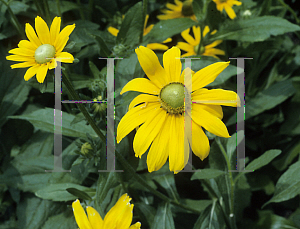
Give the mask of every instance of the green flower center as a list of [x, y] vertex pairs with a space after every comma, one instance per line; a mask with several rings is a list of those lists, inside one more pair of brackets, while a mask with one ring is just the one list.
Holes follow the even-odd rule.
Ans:
[[55, 51], [56, 53], [55, 47], [49, 44], [43, 44], [36, 49], [35, 54], [34, 56], [37, 63], [39, 64], [43, 64], [48, 62], [51, 61], [51, 57], [52, 59], [55, 55]]
[[221, 3], [226, 2], [228, 1], [226, 0], [220, 0]]
[[[200, 48], [200, 54], [199, 52], [200, 55], [204, 53], [205, 52], [205, 48], [206, 47], [202, 46]], [[199, 44], [195, 46], [194, 49], [195, 53], [197, 54], [199, 46]]]
[[192, 6], [192, 2], [188, 1], [186, 1], [183, 3], [182, 10], [182, 15], [188, 17], [194, 15], [193, 7]]
[[176, 82], [174, 82], [167, 85], [161, 89], [159, 97], [162, 108], [166, 110], [168, 113], [175, 114], [182, 114], [184, 111], [184, 101], [185, 95], [184, 93], [185, 89], [183, 84]]

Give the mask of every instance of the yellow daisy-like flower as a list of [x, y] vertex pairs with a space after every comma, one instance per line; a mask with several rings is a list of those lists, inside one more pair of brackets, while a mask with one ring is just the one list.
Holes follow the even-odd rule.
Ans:
[[41, 17], [37, 16], [35, 19], [35, 25], [36, 33], [30, 23], [26, 23], [25, 30], [27, 36], [29, 40], [21, 40], [18, 45], [19, 48], [16, 48], [9, 51], [9, 53], [14, 54], [6, 57], [7, 60], [17, 61], [21, 61], [24, 63], [20, 63], [11, 65], [11, 68], [22, 68], [31, 67], [25, 72], [24, 79], [27, 81], [35, 75], [39, 83], [43, 83], [47, 73], [48, 69], [52, 69], [56, 67], [56, 57], [61, 62], [69, 63], [73, 63], [74, 57], [70, 53], [62, 51], [66, 44], [72, 31], [74, 30], [75, 24], [66, 26], [60, 33], [61, 17], [55, 17], [49, 31], [49, 29], [46, 23]]
[[[117, 128], [117, 141], [118, 143], [135, 128], [139, 127], [133, 141], [133, 148], [137, 157], [141, 157], [147, 150], [150, 147], [147, 158], [147, 163], [149, 172], [155, 171], [161, 168], [169, 156], [169, 170], [176, 172], [182, 170], [187, 163], [188, 159], [188, 155], [184, 155], [184, 139], [186, 138], [184, 130], [184, 104], [185, 94], [184, 77], [187, 69], [181, 72], [182, 65], [180, 59], [180, 48], [174, 47], [166, 51], [163, 56], [163, 61], [164, 69], [160, 64], [158, 59], [154, 52], [146, 47], [141, 46], [135, 50], [140, 64], [149, 79], [143, 78], [137, 78], [132, 80], [125, 85], [120, 94], [122, 94], [128, 91], [135, 91], [145, 93], [138, 96], [130, 103], [129, 110], [121, 120]], [[192, 90], [191, 94], [192, 102], [192, 139], [187, 139], [191, 144], [192, 151], [203, 161], [208, 155], [210, 150], [209, 141], [202, 128], [203, 127], [208, 131], [218, 136], [229, 138], [230, 137], [225, 125], [221, 120], [223, 116], [221, 105], [236, 107], [240, 103], [236, 92], [219, 89], [208, 90], [203, 87], [214, 81], [217, 76], [229, 65], [229, 62], [218, 62], [204, 68], [193, 74], [192, 81]]]
[[[168, 49], [168, 46], [163, 44], [157, 43], [151, 43], [147, 45], [147, 47], [153, 50], [162, 50], [164, 51]], [[145, 21], [144, 24], [144, 29], [143, 36], [146, 36], [152, 29], [154, 25], [155, 24], [152, 24], [147, 27], [146, 26], [148, 21], [149, 15], [146, 15]], [[108, 26], [108, 32], [114, 36], [117, 36], [119, 32], [119, 30], [115, 28], [110, 26], [109, 28]], [[161, 43], [167, 43], [172, 41], [172, 39], [171, 38], [167, 38], [166, 40]]]
[[196, 17], [194, 14], [192, 4], [193, 0], [186, 0], [183, 2], [182, 2], [179, 0], [174, 0], [175, 4], [167, 3], [166, 6], [169, 9], [163, 9], [162, 12], [165, 15], [159, 15], [156, 17], [160, 20], [165, 20], [178, 18], [182, 18], [186, 17], [191, 18], [191, 19], [196, 21]]
[[138, 222], [134, 224], [135, 225], [130, 226], [132, 221], [133, 213], [133, 207], [134, 205], [130, 203], [131, 198], [127, 194], [123, 194], [114, 206], [110, 210], [106, 215], [103, 220], [98, 212], [93, 208], [88, 206], [86, 209], [87, 216], [78, 199], [72, 203], [73, 210], [76, 221], [80, 229], [140, 229], [142, 223]]
[[[189, 34], [190, 30], [190, 28], [186, 30], [185, 30], [181, 33], [182, 37], [186, 40], [187, 43], [183, 42], [178, 42], [177, 47], [184, 51], [186, 51], [187, 52], [181, 56], [183, 57], [196, 55], [198, 50], [201, 38], [201, 32], [200, 27], [196, 26], [193, 26], [192, 29], [194, 34], [194, 38]], [[216, 40], [210, 44], [205, 46], [200, 47], [200, 55], [207, 56], [214, 56], [212, 57], [219, 58], [215, 55], [225, 55], [225, 51], [215, 48], [218, 45], [223, 41], [221, 40]], [[203, 32], [203, 38], [210, 32], [210, 28], [206, 25]], [[212, 35], [216, 33], [216, 29], [210, 33]]]
[[232, 19], [233, 19], [237, 16], [236, 15], [233, 9], [232, 10], [233, 5], [237, 5], [239, 6], [243, 3], [236, 0], [213, 0], [216, 4], [217, 10], [220, 10], [218, 11], [222, 12], [224, 8], [228, 16]]

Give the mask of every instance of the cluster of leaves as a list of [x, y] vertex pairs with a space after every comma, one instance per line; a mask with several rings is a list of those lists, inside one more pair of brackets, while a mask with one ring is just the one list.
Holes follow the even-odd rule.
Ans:
[[[127, 191], [134, 205], [134, 221], [141, 221], [143, 228], [162, 229], [201, 228], [300, 228], [300, 208], [299, 204], [300, 184], [300, 136], [300, 42], [299, 11], [293, 11], [295, 0], [287, 4], [282, 0], [268, 0], [264, 1], [242, 0], [242, 5], [234, 8], [238, 18], [231, 20], [216, 10], [215, 2], [207, 0], [193, 0], [193, 8], [197, 19], [218, 31], [210, 40], [224, 40], [220, 47], [227, 52], [222, 60], [227, 61], [229, 57], [243, 57], [254, 58], [245, 61], [245, 131], [235, 132], [236, 115], [234, 108], [224, 108], [224, 120], [232, 137], [226, 140], [210, 135], [211, 149], [208, 159], [203, 161], [193, 156], [194, 173], [181, 172], [175, 175], [168, 170], [168, 163], [158, 172], [147, 173], [146, 154], [141, 159], [135, 158], [132, 146], [133, 133], [116, 146], [117, 155], [116, 168], [125, 172], [97, 172], [106, 169], [106, 149], [105, 145], [74, 104], [63, 103], [62, 120], [63, 145], [62, 164], [63, 169], [70, 172], [44, 172], [53, 169], [54, 124], [53, 115], [53, 77], [50, 72], [47, 77], [47, 86], [39, 84], [33, 80], [25, 83], [23, 79], [25, 69], [11, 70], [5, 57], [10, 49], [15, 47], [24, 34], [25, 21], [33, 24], [35, 16], [39, 15], [48, 20], [56, 16], [62, 16], [63, 25], [75, 23], [76, 27], [66, 48], [77, 59], [76, 64], [64, 65], [64, 74], [68, 75], [82, 100], [92, 100], [100, 95], [104, 101], [106, 97], [106, 60], [99, 60], [98, 57], [123, 57], [115, 62], [115, 88], [116, 124], [120, 121], [136, 93], [130, 92], [123, 96], [118, 95], [122, 88], [131, 79], [145, 76], [133, 50], [138, 46], [173, 38], [171, 46], [181, 39], [179, 33], [198, 23], [188, 18], [183, 18], [158, 21], [156, 17], [167, 1], [159, 0], [146, 1], [151, 23], [156, 23], [148, 35], [142, 37], [145, 12], [142, 2], [132, 0], [54, 1], [49, 0], [37, 1], [24, 0], [18, 1], [0, 0], [0, 66], [2, 70], [0, 74], [0, 164], [0, 229], [9, 228], [50, 229], [54, 228], [71, 229], [77, 228], [70, 204], [78, 197], [84, 204], [93, 206], [103, 216], [114, 205], [119, 196]], [[236, 90], [236, 74], [242, 71], [232, 60], [228, 68], [220, 74], [210, 87]], [[103, 106], [95, 111], [95, 107], [86, 103], [86, 108], [102, 133], [106, 133], [106, 112]], [[246, 148], [245, 172], [232, 172], [236, 166], [236, 146], [245, 134]], [[202, 56], [200, 60], [193, 60], [192, 69], [196, 71], [219, 60]], [[114, 37], [106, 31], [109, 25], [119, 28], [118, 36]], [[63, 84], [62, 99], [67, 100], [73, 99]], [[89, 144], [88, 153], [81, 148], [85, 143]], [[162, 60], [162, 52], [157, 56]]]

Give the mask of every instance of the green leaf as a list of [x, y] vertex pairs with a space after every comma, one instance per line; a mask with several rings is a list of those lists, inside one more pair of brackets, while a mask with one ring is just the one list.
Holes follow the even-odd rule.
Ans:
[[153, 180], [154, 180], [160, 184], [167, 192], [169, 196], [173, 199], [179, 199], [179, 195], [177, 191], [174, 177], [174, 173], [166, 172], [162, 172], [161, 170], [165, 168], [167, 168], [169, 171], [169, 168], [165, 167], [158, 171], [160, 172], [154, 173]]
[[174, 221], [170, 207], [171, 206], [167, 203], [163, 203], [165, 204], [162, 204], [158, 207], [151, 229], [175, 229]]
[[285, 19], [279, 17], [271, 16], [261, 16], [263, 17], [258, 17], [242, 20], [234, 20], [229, 22], [223, 27], [218, 31], [218, 35], [213, 38], [216, 40], [235, 40], [245, 42], [260, 42], [265, 40], [271, 37], [271, 36], [275, 36], [290, 32], [295, 32], [300, 30], [300, 26], [291, 23]]
[[156, 209], [148, 204], [141, 202], [142, 203], [138, 203], [134, 204], [134, 211], [136, 211], [141, 218], [141, 222], [143, 222], [143, 227], [145, 227], [145, 223], [147, 222], [150, 227], [148, 228], [150, 228], [154, 221], [154, 218], [156, 213]]
[[70, 210], [54, 216], [47, 218], [47, 220], [43, 227], [40, 229], [54, 229], [52, 228], [59, 229], [71, 229], [78, 228], [77, 224], [76, 224], [74, 216], [71, 210]]
[[[46, 109], [42, 109], [38, 110], [26, 115], [14, 116], [9, 116], [9, 118], [14, 119], [21, 119], [26, 120], [32, 123], [36, 128], [49, 132], [53, 133], [54, 131], [54, 122], [53, 109], [49, 108], [44, 108]], [[71, 137], [80, 137], [86, 139], [86, 133], [88, 133], [94, 137], [98, 137], [90, 125], [86, 125], [86, 121], [79, 122], [74, 125], [70, 125], [73, 120], [75, 116], [71, 114], [64, 112], [62, 112], [62, 135], [68, 136]]]
[[[72, 2], [66, 1], [59, 1], [59, 9], [61, 13], [61, 14], [67, 12], [71, 10], [74, 10], [79, 8], [78, 4]], [[49, 7], [50, 11], [56, 15], [59, 15], [58, 6], [58, 4], [53, 4], [52, 1], [49, 5]]]
[[221, 175], [224, 175], [225, 173], [225, 172], [220, 170], [214, 169], [201, 169], [194, 172], [194, 173], [191, 178], [191, 180], [202, 179], [210, 179], [215, 178]]
[[75, 184], [69, 183], [62, 183], [58, 184], [51, 184], [39, 190], [35, 193], [36, 196], [41, 198], [44, 199], [56, 201], [66, 201], [75, 200], [77, 197], [71, 194], [67, 191], [67, 189], [72, 188], [74, 188], [93, 196], [95, 194], [95, 190], [90, 188]]
[[[212, 204], [212, 200], [201, 200], [185, 199], [181, 199], [180, 202], [185, 205], [189, 206], [189, 207], [201, 212], [201, 211], [205, 210], [206, 207]], [[179, 208], [177, 209], [182, 211], [182, 208]]]
[[295, 197], [296, 195], [300, 194], [300, 178], [299, 180], [300, 174], [300, 161], [298, 161], [289, 167], [289, 168], [279, 179], [276, 185], [274, 195], [271, 200], [264, 204], [263, 207], [270, 203], [275, 202], [280, 202], [288, 200]]
[[150, 32], [146, 35], [144, 40], [146, 40], [152, 43], [155, 42], [161, 42], [187, 29], [191, 27], [196, 24], [196, 22], [188, 18], [177, 18], [175, 19], [163, 20], [156, 23]]
[[236, 219], [242, 219], [243, 217], [243, 215], [244, 209], [250, 205], [251, 197], [251, 193], [250, 186], [247, 181], [245, 174], [245, 172], [237, 181], [235, 184], [234, 193], [234, 205], [235, 215]]
[[246, 167], [245, 170], [253, 170], [253, 171], [258, 169], [268, 164], [269, 163], [276, 157], [281, 153], [281, 150], [280, 150], [272, 149], [274, 150], [269, 150], [264, 153], [264, 154], [250, 162]]
[[233, 134], [228, 140], [227, 138], [227, 143], [226, 147], [227, 151], [226, 150], [229, 160], [231, 161], [234, 151], [235, 153], [236, 148], [245, 137], [244, 132], [245, 131], [242, 130], [238, 131], [239, 132]]
[[66, 190], [71, 194], [81, 199], [92, 201], [92, 199], [86, 192], [79, 190], [75, 188], [67, 188]]
[[280, 216], [276, 215], [270, 211], [258, 211], [259, 216], [259, 220], [256, 226], [254, 227], [257, 229], [281, 229], [285, 228], [292, 229], [297, 229], [297, 228], [293, 222]]
[[100, 56], [103, 57], [109, 57], [111, 53], [111, 51], [110, 51], [102, 37], [99, 35], [94, 35], [95, 38], [100, 49]]
[[117, 36], [117, 43], [121, 43], [126, 44], [132, 46], [138, 43], [139, 41], [140, 33], [141, 33], [143, 29], [142, 18], [142, 2], [139, 2], [132, 7], [131, 7], [125, 15], [125, 17], [122, 23], [121, 27]]

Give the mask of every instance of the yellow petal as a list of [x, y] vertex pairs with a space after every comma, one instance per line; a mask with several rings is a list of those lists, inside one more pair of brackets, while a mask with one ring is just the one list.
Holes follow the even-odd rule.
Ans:
[[158, 59], [156, 55], [153, 51], [148, 48], [141, 46], [139, 48], [135, 49], [139, 62], [144, 71], [150, 80], [159, 88], [161, 88], [165, 86], [168, 82], [166, 82], [165, 75], [165, 71], [160, 64]]
[[20, 48], [14, 48], [16, 49], [9, 50], [9, 53], [18, 55], [23, 56], [27, 56], [34, 57], [35, 52], [34, 51], [30, 49]]
[[159, 170], [166, 162], [169, 155], [168, 152], [169, 139], [171, 126], [171, 119], [170, 114], [167, 114], [164, 125], [163, 126], [161, 130], [153, 141], [147, 156], [147, 161], [148, 171], [151, 172]]
[[149, 103], [146, 105], [143, 104], [133, 108], [126, 113], [121, 120], [117, 128], [117, 141], [118, 143], [135, 128], [145, 122], [150, 114], [156, 109], [160, 108], [160, 103]]
[[193, 153], [197, 156], [202, 160], [203, 160], [208, 156], [210, 149], [209, 141], [207, 137], [201, 127], [193, 121], [192, 122], [192, 149]]
[[42, 45], [41, 41], [40, 41], [35, 32], [32, 26], [28, 23], [26, 23], [25, 27], [25, 31], [26, 35], [30, 41], [34, 46], [36, 48], [37, 48], [41, 45]]
[[86, 209], [88, 215], [88, 219], [90, 223], [91, 224], [93, 229], [102, 229], [103, 225], [103, 221], [101, 217], [97, 211], [93, 208], [88, 206]]
[[35, 62], [35, 61], [34, 57], [25, 56], [15, 55], [9, 55], [11, 56], [6, 56], [6, 57], [7, 60], [18, 61], [34, 62]]
[[192, 93], [193, 102], [196, 102], [206, 104], [221, 105], [235, 107], [240, 106], [240, 99], [237, 94], [233, 91], [226, 90], [220, 89], [215, 89], [203, 91], [202, 92], [201, 89], [196, 91]]
[[147, 28], [144, 29], [143, 36], [145, 36], [151, 31], [154, 26], [154, 24], [149, 25]]
[[35, 45], [31, 42], [27, 40], [21, 40], [18, 45], [19, 48], [22, 48], [32, 50], [34, 53], [36, 49]]
[[167, 2], [166, 7], [172, 10], [176, 10], [178, 7], [179, 6], [169, 3], [168, 4]]
[[233, 1], [234, 6], [235, 5], [239, 5], [238, 6], [242, 5], [242, 2], [237, 1]]
[[128, 228], [130, 229], [140, 229], [141, 225], [141, 224], [142, 223], [138, 222], [133, 225]]
[[34, 62], [22, 62], [24, 63], [20, 63], [12, 65], [11, 66], [12, 69], [17, 68], [24, 68], [36, 65], [36, 63]]
[[57, 37], [58, 37], [60, 31], [61, 19], [60, 17], [55, 17], [52, 22], [50, 29], [50, 35], [51, 45], [54, 45]]
[[225, 55], [225, 52], [223, 50], [212, 48], [208, 48], [210, 49], [205, 49], [205, 52], [201, 55], [213, 56], [216, 58], [218, 58], [214, 56], [216, 55]]
[[193, 75], [193, 81], [192, 83], [193, 91], [197, 90], [209, 84], [214, 81], [219, 74], [228, 66], [230, 62], [229, 61], [227, 62], [218, 62], [210, 65], [200, 70]]
[[139, 95], [133, 99], [129, 106], [129, 110], [130, 110], [135, 106], [141, 103], [147, 103], [144, 105], [147, 105], [150, 101], [150, 103], [153, 102], [159, 102], [159, 100], [158, 96], [155, 96], [146, 94], [142, 94], [140, 95]]
[[161, 108], [158, 107], [154, 110], [153, 110], [145, 122], [138, 130], [134, 138], [133, 144], [133, 148], [136, 156], [137, 156], [141, 157], [149, 147], [152, 142], [159, 132], [160, 132], [165, 120], [166, 116], [166, 111]]
[[167, 43], [172, 41], [172, 38], [168, 38], [161, 43]]
[[119, 30], [113, 27], [109, 26], [108, 28], [108, 32], [114, 36], [117, 36], [119, 32]]
[[103, 228], [107, 229], [110, 228], [129, 228], [130, 225], [132, 221], [132, 215], [133, 205], [129, 203], [131, 199], [127, 194], [123, 194], [119, 199], [116, 204], [112, 207], [106, 215], [104, 219], [104, 223]]
[[40, 67], [40, 65], [38, 64], [35, 65], [29, 68], [26, 72], [24, 76], [25, 81], [27, 81], [35, 75]]
[[174, 173], [178, 173], [179, 171], [183, 169], [188, 160], [189, 154], [189, 153], [184, 151], [184, 132], [184, 116], [178, 115], [172, 115], [170, 134], [169, 147], [169, 167], [170, 171], [174, 171]]
[[69, 39], [69, 37], [65, 37], [59, 42], [58, 43], [56, 47], [55, 45], [56, 51], [56, 53], [59, 53], [63, 50]]
[[150, 94], [157, 95], [159, 94], [160, 90], [159, 88], [152, 83], [153, 82], [149, 80], [144, 78], [136, 78], [130, 81], [125, 85], [120, 93], [121, 94], [122, 94], [128, 91], [136, 91]]
[[203, 36], [204, 38], [207, 34], [208, 32], [209, 34], [210, 28], [207, 26], [206, 25], [203, 32]]
[[70, 35], [74, 29], [75, 28], [75, 24], [71, 25], [69, 25], [64, 28], [59, 34], [54, 44], [55, 47], [59, 46], [60, 48], [62, 45], [62, 43], [65, 43], [65, 38], [70, 36]]
[[55, 59], [52, 59], [49, 63], [49, 69], [53, 69], [57, 67], [57, 64]]
[[180, 59], [180, 49], [177, 47], [173, 47], [167, 51], [163, 54], [163, 63], [166, 74], [166, 75], [168, 78], [168, 82], [180, 82], [181, 69], [182, 67]]
[[185, 76], [185, 75], [188, 69], [189, 71], [187, 72], [190, 72], [190, 75], [191, 73], [193, 77], [194, 71], [188, 68], [185, 68], [182, 72], [180, 82], [184, 84]]
[[50, 44], [50, 34], [49, 29], [46, 23], [41, 17], [37, 16], [35, 19], [35, 27], [37, 34], [39, 38], [43, 45], [44, 44]]
[[59, 61], [65, 63], [73, 63], [74, 59], [73, 55], [67, 52], [62, 52], [57, 55], [56, 56], [56, 61]]
[[199, 26], [194, 26], [192, 27], [196, 43], [199, 44], [201, 40], [201, 31]]
[[158, 43], [150, 43], [149, 45], [148, 43], [146, 47], [152, 50], [160, 50], [164, 51], [168, 49], [168, 46]]
[[194, 46], [191, 45], [187, 43], [183, 42], [178, 42], [177, 47], [184, 51], [189, 52], [194, 52]]
[[43, 83], [45, 79], [48, 69], [48, 64], [42, 64], [38, 70], [36, 74], [37, 81], [40, 83]]
[[81, 205], [78, 199], [72, 203], [73, 212], [78, 226], [79, 226], [79, 229], [93, 229], [84, 211], [84, 210]]
[[192, 110], [196, 105], [198, 109], [202, 109], [219, 118], [220, 119], [224, 118], [223, 117], [223, 113], [222, 108], [220, 105], [215, 105], [199, 104], [193, 103], [192, 105]]
[[192, 120], [194, 121], [199, 125], [203, 127], [208, 131], [213, 134], [217, 135], [217, 136], [229, 138], [230, 137], [227, 129], [225, 125], [219, 118], [205, 110], [201, 108], [202, 107], [197, 104], [194, 104], [192, 111]]
[[194, 46], [198, 45], [199, 44], [189, 33], [190, 29], [186, 29], [188, 30], [184, 30], [181, 34], [184, 39], [190, 44]]
[[225, 5], [225, 7], [224, 7], [226, 12], [231, 19], [233, 19], [237, 16], [236, 15], [233, 9], [231, 9], [233, 8], [227, 5]]

